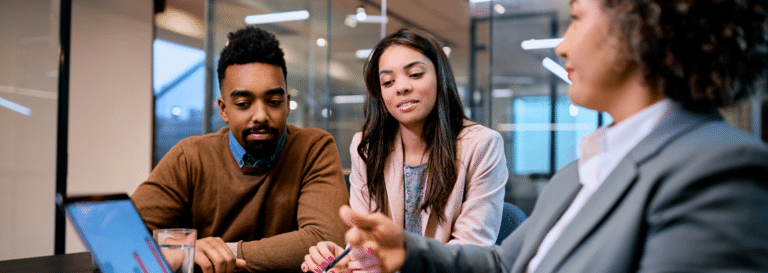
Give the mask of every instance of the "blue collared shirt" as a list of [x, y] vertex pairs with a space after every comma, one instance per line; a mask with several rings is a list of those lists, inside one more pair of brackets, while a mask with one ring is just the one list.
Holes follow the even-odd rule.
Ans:
[[[287, 128], [285, 128], [283, 133], [277, 144], [274, 152], [269, 158], [265, 159], [260, 159], [256, 161], [252, 167], [256, 166], [263, 167], [269, 169], [276, 162], [279, 155], [285, 143], [286, 138], [287, 134]], [[246, 153], [245, 149], [243, 148], [233, 135], [232, 130], [229, 130], [229, 144], [232, 154], [236, 160], [241, 169], [245, 164], [243, 157]]]

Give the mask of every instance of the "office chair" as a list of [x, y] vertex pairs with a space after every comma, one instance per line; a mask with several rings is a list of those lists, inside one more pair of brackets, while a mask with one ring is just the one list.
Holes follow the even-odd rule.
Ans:
[[502, 221], [499, 233], [496, 241], [496, 245], [500, 245], [502, 241], [518, 227], [527, 217], [523, 211], [518, 207], [510, 203], [505, 202], [503, 207], [502, 216]]

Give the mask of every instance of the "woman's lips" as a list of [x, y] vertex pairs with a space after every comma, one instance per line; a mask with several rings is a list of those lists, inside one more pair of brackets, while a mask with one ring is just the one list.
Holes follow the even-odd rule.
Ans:
[[398, 104], [397, 107], [399, 109], [402, 111], [408, 111], [414, 108], [419, 101], [415, 100], [406, 100], [408, 101], [403, 101]]

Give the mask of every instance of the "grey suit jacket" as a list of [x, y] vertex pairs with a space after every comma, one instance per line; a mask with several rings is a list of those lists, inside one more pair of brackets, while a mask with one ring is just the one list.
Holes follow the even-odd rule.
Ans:
[[[587, 202], [546, 255], [535, 272], [768, 272], [768, 148], [759, 140], [729, 126], [716, 115], [702, 115], [679, 109], [665, 118], [653, 132], [630, 151]], [[568, 207], [580, 188], [577, 163], [573, 162], [556, 173], [540, 195], [531, 216], [499, 246], [492, 248], [469, 246], [446, 246], [412, 234], [406, 234], [407, 258], [402, 272], [523, 272], [546, 234]]]

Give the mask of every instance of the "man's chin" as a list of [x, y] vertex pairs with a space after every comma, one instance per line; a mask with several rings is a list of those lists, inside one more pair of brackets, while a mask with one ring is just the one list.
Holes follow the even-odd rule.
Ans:
[[248, 153], [258, 157], [259, 156], [270, 156], [274, 152], [276, 144], [274, 141], [248, 141], [245, 148]]

